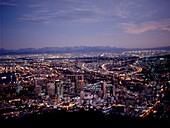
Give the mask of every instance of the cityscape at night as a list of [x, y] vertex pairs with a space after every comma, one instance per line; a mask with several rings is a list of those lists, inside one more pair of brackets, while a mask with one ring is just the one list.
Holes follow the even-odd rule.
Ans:
[[21, 128], [26, 127], [66, 127], [116, 127], [135, 128], [139, 127], [150, 128], [170, 127], [170, 37], [170, 1], [166, 0], [27, 0], [0, 0], [0, 101], [0, 126]]
[[140, 118], [144, 119], [146, 118], [158, 120], [169, 121], [170, 115], [170, 108], [169, 104], [170, 100], [170, 76], [169, 67], [170, 51], [166, 50], [141, 50], [137, 51], [127, 51], [120, 53], [109, 53], [73, 54], [39, 54], [17, 55], [7, 55], [1, 56], [0, 74], [1, 80], [0, 84], [1, 86], [0, 90], [1, 106], [1, 120], [21, 119], [30, 115], [36, 115], [37, 118], [45, 113], [53, 114], [59, 112], [64, 113], [89, 112], [97, 112], [107, 117], [112, 115], [133, 118]]

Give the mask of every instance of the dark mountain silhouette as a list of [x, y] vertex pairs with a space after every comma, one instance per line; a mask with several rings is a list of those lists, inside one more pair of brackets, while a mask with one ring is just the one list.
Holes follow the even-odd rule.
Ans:
[[9, 50], [1, 48], [0, 51], [0, 55], [7, 55], [24, 54], [36, 54], [53, 53], [92, 53], [109, 52], [121, 52], [131, 50], [170, 50], [170, 46], [164, 47], [148, 48], [121, 48], [105, 46], [76, 46], [74, 47], [52, 47], [36, 48], [28, 48], [12, 50]]
[[100, 112], [91, 111], [73, 112], [68, 112], [50, 111], [52, 112], [47, 112], [41, 115], [33, 114], [25, 116], [21, 118], [10, 119], [6, 120], [1, 120], [1, 126], [8, 127], [13, 127], [22, 128], [26, 126], [27, 127], [32, 127], [36, 126], [40, 127], [60, 127], [58, 126], [67, 127], [79, 127], [77, 128], [86, 127], [117, 127], [115, 126], [130, 128], [136, 128], [140, 127], [147, 128], [155, 127], [153, 128], [165, 127], [163, 128], [168, 127], [167, 123], [168, 125], [169, 120], [161, 120], [150, 118], [145, 118], [131, 117], [127, 117], [119, 115], [112, 114], [110, 115], [105, 115]]

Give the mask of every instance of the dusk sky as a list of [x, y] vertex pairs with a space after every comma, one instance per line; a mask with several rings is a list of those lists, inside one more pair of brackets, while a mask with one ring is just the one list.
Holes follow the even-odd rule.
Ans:
[[75, 46], [109, 46], [113, 47], [134, 48], [147, 48], [165, 46], [170, 46], [170, 0], [0, 0], [0, 19], [1, 29], [0, 27], [1, 48], [9, 49], [30, 48], [54, 47]]

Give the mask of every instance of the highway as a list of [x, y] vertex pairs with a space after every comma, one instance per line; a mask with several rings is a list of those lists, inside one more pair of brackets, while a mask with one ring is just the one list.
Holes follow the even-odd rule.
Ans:
[[153, 110], [153, 108], [157, 106], [160, 102], [160, 100], [158, 100], [158, 101], [154, 103], [152, 107], [150, 107], [147, 111], [140, 115], [138, 116], [141, 117], [145, 117], [149, 115]]

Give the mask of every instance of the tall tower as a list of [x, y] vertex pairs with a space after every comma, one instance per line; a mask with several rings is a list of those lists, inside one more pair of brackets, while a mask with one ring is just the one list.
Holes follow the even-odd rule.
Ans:
[[115, 85], [112, 85], [113, 96], [115, 96], [115, 92], [116, 90]]
[[104, 80], [101, 85], [101, 89], [103, 96], [102, 94], [102, 98], [106, 98], [106, 82]]
[[55, 82], [55, 94], [58, 94], [58, 87], [60, 86], [60, 82], [61, 81], [57, 80]]

